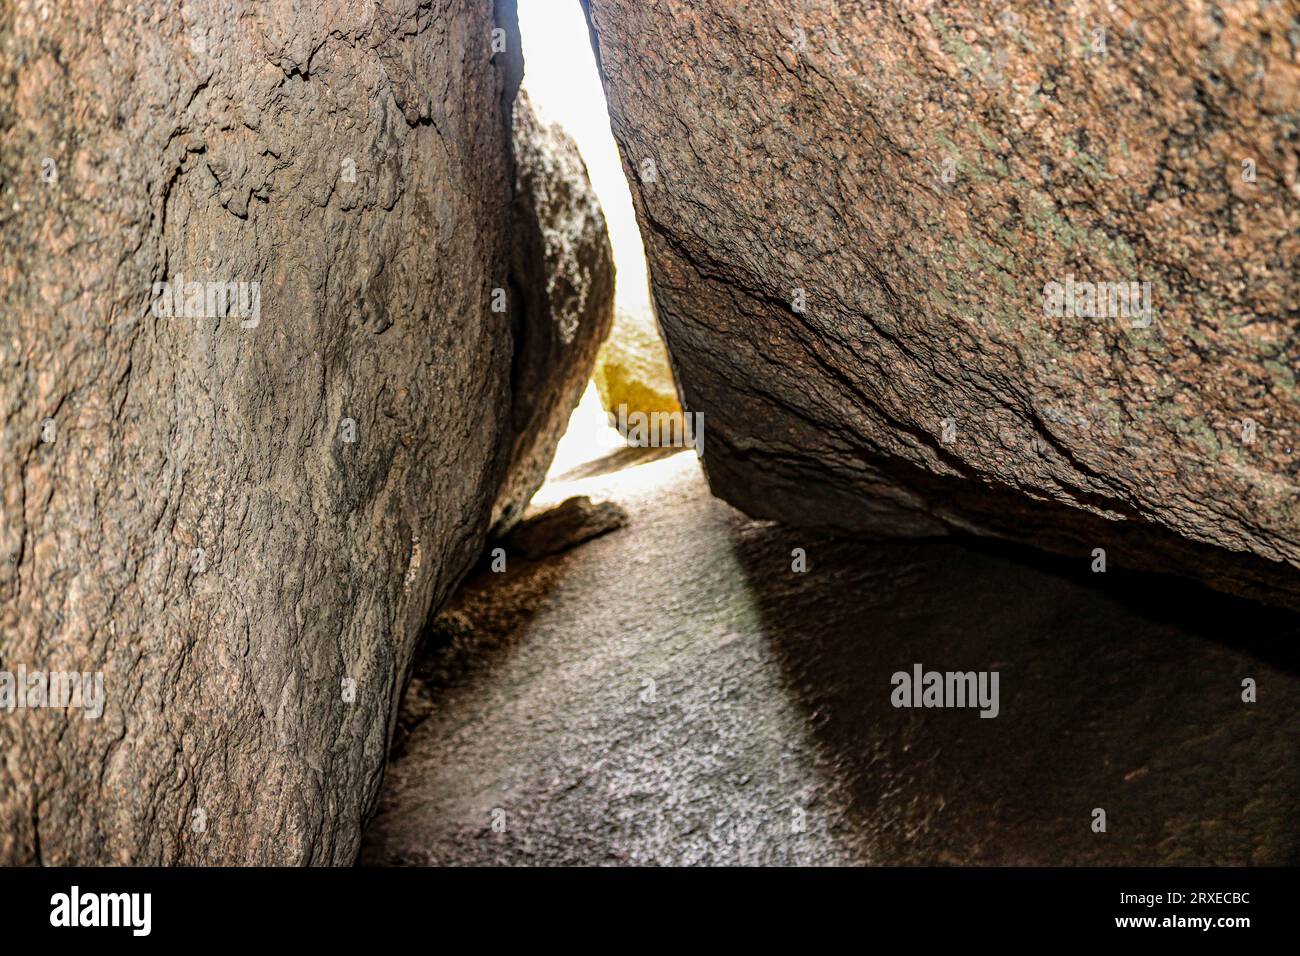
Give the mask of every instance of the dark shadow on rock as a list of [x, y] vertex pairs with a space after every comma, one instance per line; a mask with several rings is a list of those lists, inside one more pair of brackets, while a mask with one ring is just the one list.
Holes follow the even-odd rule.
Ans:
[[547, 596], [563, 574], [563, 561], [508, 558], [504, 571], [494, 571], [492, 553], [489, 549], [444, 609], [425, 624], [400, 705], [388, 760], [400, 759], [413, 732], [434, 709], [447, 688], [491, 669], [511, 648], [513, 641], [528, 634], [527, 622], [544, 606]]
[[490, 669], [515, 641], [528, 633], [527, 624], [543, 605], [563, 573], [564, 563], [554, 555], [626, 525], [627, 513], [613, 502], [592, 503], [585, 495], [566, 501], [517, 526], [507, 539], [490, 542], [471, 573], [442, 610], [430, 618], [424, 626], [399, 708], [389, 760], [403, 757], [411, 735], [434, 709], [444, 688]]
[[[793, 699], [803, 707], [850, 813], [821, 822], [863, 845], [862, 859], [888, 862], [1023, 864], [1297, 864], [1300, 859], [1295, 823], [1300, 807], [1300, 618], [1160, 575], [1091, 574], [1088, 561], [1070, 562], [1000, 546], [953, 541], [866, 543], [820, 537], [765, 522], [738, 528], [732, 542]], [[894, 709], [891, 676], [919, 664], [937, 671], [999, 671], [1000, 714], [985, 720], [973, 709]], [[1242, 702], [1242, 680], [1249, 677], [1258, 683], [1258, 703]], [[793, 548], [806, 549], [808, 571], [791, 571]], [[1091, 830], [1096, 807], [1106, 811], [1106, 833]]]

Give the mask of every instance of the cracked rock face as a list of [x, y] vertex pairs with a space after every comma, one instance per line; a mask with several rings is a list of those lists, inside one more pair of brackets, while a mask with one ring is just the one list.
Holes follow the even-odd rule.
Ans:
[[525, 93], [521, 91], [514, 106], [515, 216], [511, 302], [514, 309], [515, 356], [512, 422], [515, 433], [509, 468], [493, 513], [494, 533], [505, 533], [514, 525], [541, 484], [591, 374], [597, 353], [613, 321], [615, 268], [604, 217], [575, 142], [557, 125], [540, 123]]
[[0, 711], [0, 860], [12, 863], [351, 863], [361, 822], [376, 794], [398, 693], [420, 628], [481, 548], [511, 439], [509, 314], [491, 307], [511, 268], [509, 109], [519, 63], [493, 50], [494, 10], [487, 0], [231, 4], [199, 0], [167, 15], [157, 3], [67, 2], [6, 4], [0, 15], [0, 200], [4, 248], [0, 263], [0, 489], [0, 670], [103, 672], [104, 714], [85, 720], [75, 707]]
[[1294, 14], [1285, 3], [1218, 8], [1154, 0], [1084, 20], [1048, 5], [1021, 2], [883, 3], [590, 0], [587, 4], [613, 121], [644, 233], [656, 304], [687, 407], [706, 413], [706, 467], [713, 490], [753, 515], [864, 534], [938, 534], [956, 530], [1015, 538], [1076, 555], [1106, 547], [1111, 567], [1161, 568], [1199, 574], [1216, 586], [1300, 606], [1300, 395], [1297, 391], [1300, 211], [1296, 122], [1300, 85]]

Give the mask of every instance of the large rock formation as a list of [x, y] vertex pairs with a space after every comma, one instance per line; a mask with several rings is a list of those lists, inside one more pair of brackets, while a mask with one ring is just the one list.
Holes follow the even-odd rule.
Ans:
[[706, 468], [714, 490], [752, 514], [861, 533], [939, 534], [956, 529], [1017, 538], [1088, 558], [1093, 547], [1109, 548], [1110, 567], [1166, 567], [1201, 574], [1217, 586], [1300, 604], [1300, 395], [1297, 391], [1300, 216], [1297, 139], [1300, 69], [1294, 10], [1286, 4], [1205, 5], [1158, 0], [1085, 12], [1029, 2], [733, 3], [722, 0], [589, 0], [588, 9], [611, 112], [646, 241], [657, 308], [688, 408], [706, 413]]
[[[512, 2], [384, 0], [376, 4], [266, 2], [252, 7], [200, 0], [170, 13], [157, 3], [8, 3], [0, 13], [0, 201], [4, 243], [0, 269], [0, 420], [3, 424], [0, 609], [0, 862], [75, 863], [347, 863], [355, 859], [361, 823], [376, 794], [396, 706], [419, 630], [480, 551], [513, 443], [509, 275], [512, 265], [510, 112], [521, 69]], [[18, 709], [12, 680], [22, 671], [28, 704], [51, 670], [103, 675], [102, 716], [85, 720], [77, 707]], [[527, 387], [547, 388], [545, 363], [531, 365]]]
[[515, 216], [511, 301], [516, 346], [512, 419], [515, 436], [509, 468], [493, 511], [495, 533], [505, 533], [513, 526], [544, 479], [559, 442], [591, 376], [596, 356], [613, 320], [615, 268], [604, 217], [575, 143], [559, 125], [539, 123], [526, 93], [521, 91], [514, 108]]

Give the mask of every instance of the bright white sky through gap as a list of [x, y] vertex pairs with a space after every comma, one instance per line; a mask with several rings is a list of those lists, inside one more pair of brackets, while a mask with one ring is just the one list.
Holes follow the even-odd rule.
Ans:
[[587, 24], [578, 0], [517, 0], [525, 68], [523, 83], [541, 120], [561, 124], [578, 145], [608, 225], [617, 271], [616, 306], [633, 314], [649, 312], [649, 302], [643, 246], [634, 215], [631, 197], [610, 127], [606, 104], [589, 38]]

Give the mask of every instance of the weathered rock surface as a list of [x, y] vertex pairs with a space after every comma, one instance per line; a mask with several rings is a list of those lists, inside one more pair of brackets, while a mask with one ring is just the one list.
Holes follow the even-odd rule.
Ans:
[[509, 469], [494, 510], [494, 532], [504, 533], [519, 519], [533, 494], [543, 483], [557, 446], [591, 376], [596, 355], [610, 328], [613, 317], [615, 269], [604, 217], [575, 142], [557, 125], [543, 125], [536, 117], [526, 94], [521, 91], [514, 108], [514, 153], [516, 162], [515, 237], [511, 296], [516, 344], [512, 417], [515, 434]]
[[[490, 307], [510, 268], [512, 172], [508, 131], [519, 62], [493, 52], [494, 6], [486, 0], [234, 4], [199, 0], [167, 13], [159, 3], [7, 3], [0, 12], [0, 160], [0, 320], [3, 522], [0, 526], [0, 667], [104, 672], [106, 708], [97, 721], [58, 708], [0, 713], [0, 861], [48, 863], [351, 863], [362, 821], [375, 796], [400, 690], [419, 630], [482, 547], [512, 434], [510, 317]], [[258, 307], [220, 318], [155, 315], [154, 285], [180, 275], [188, 282], [260, 283]], [[512, 3], [498, 3], [510, 50], [519, 50]]]
[[[1295, 383], [1300, 351], [1300, 153], [1297, 149], [1300, 67], [1294, 11], [1285, 4], [1214, 6], [1154, 0], [1077, 17], [1058, 7], [1024, 2], [884, 3], [588, 0], [610, 110], [645, 237], [656, 303], [687, 407], [707, 416], [706, 468], [712, 489], [753, 515], [861, 533], [935, 534], [958, 530], [1016, 538], [1087, 558], [1092, 547], [1107, 547], [1110, 566], [1161, 567], [1199, 574], [1219, 587], [1300, 605], [1300, 394]], [[1079, 298], [1053, 315], [1049, 283], [1150, 283], [1151, 322]]]

